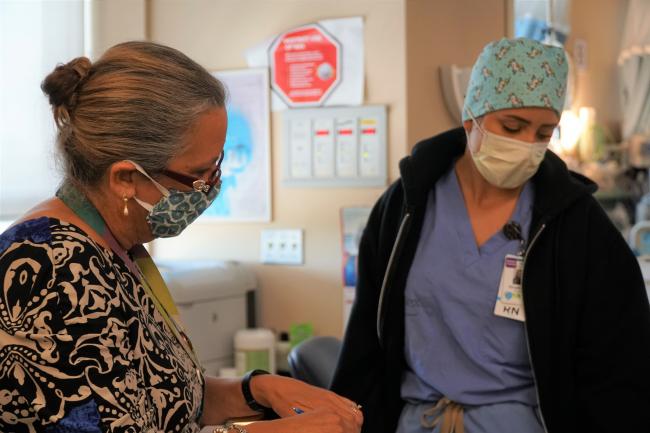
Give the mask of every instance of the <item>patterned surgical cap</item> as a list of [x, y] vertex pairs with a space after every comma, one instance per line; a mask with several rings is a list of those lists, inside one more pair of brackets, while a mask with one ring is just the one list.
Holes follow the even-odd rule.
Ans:
[[568, 68], [566, 56], [562, 48], [551, 46], [526, 38], [504, 39], [489, 44], [484, 48], [473, 67], [463, 107], [463, 121], [470, 119], [468, 108], [475, 118], [497, 110], [528, 107], [544, 107], [552, 109], [560, 116], [564, 105]]

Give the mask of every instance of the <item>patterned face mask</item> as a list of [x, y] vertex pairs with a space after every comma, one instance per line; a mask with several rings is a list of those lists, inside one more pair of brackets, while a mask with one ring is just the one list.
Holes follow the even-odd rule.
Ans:
[[154, 205], [142, 201], [136, 197], [133, 198], [138, 204], [148, 211], [147, 222], [154, 237], [165, 238], [177, 236], [188, 226], [193, 222], [209, 207], [219, 194], [222, 181], [217, 182], [208, 192], [198, 191], [180, 191], [173, 189], [168, 189], [161, 185], [152, 178], [136, 163], [130, 161], [138, 171], [148, 178], [163, 195], [159, 201]]

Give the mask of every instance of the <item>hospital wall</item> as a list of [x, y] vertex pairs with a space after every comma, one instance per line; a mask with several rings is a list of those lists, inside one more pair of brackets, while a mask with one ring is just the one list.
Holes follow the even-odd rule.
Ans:
[[[420, 0], [406, 0], [407, 92], [407, 137], [410, 146], [425, 138], [454, 126], [454, 122], [446, 109], [440, 85], [439, 66], [447, 64], [455, 64], [459, 66], [471, 66], [482, 48], [487, 42], [511, 33], [512, 9], [509, 1], [497, 0], [478, 1], [472, 0], [440, 1]], [[573, 106], [593, 106], [597, 112], [597, 121], [609, 129], [615, 141], [620, 138], [620, 102], [617, 84], [618, 76], [616, 61], [621, 42], [623, 26], [628, 0], [572, 0], [569, 13], [571, 24], [570, 35], [565, 46], [570, 55], [574, 54], [576, 40], [586, 41], [586, 61], [584, 67], [575, 69], [576, 84]]]
[[[398, 178], [398, 162], [418, 140], [452, 127], [454, 123], [444, 105], [439, 80], [439, 66], [445, 64], [471, 65], [486, 41], [504, 36], [508, 33], [509, 8], [506, 0], [303, 0], [113, 0], [94, 2], [93, 22], [97, 31], [92, 42], [94, 56], [122, 40], [147, 38], [178, 48], [211, 70], [246, 68], [244, 52], [261, 41], [291, 27], [322, 19], [353, 16], [364, 16], [365, 33], [365, 101], [369, 104], [385, 104], [388, 108], [388, 154], [389, 182]], [[341, 335], [343, 330], [341, 261], [340, 208], [350, 206], [372, 206], [384, 188], [292, 188], [282, 185], [283, 153], [281, 113], [271, 115], [272, 221], [268, 223], [195, 223], [178, 238], [154, 242], [154, 255], [164, 259], [204, 259], [236, 260], [251, 266], [257, 275], [261, 289], [261, 324], [281, 331], [296, 322], [311, 322], [319, 335]], [[619, 37], [617, 26], [622, 12], [609, 0], [574, 0], [574, 29], [592, 45], [590, 65], [596, 68], [609, 57], [617, 42], [607, 41], [607, 50], [601, 54], [595, 47], [595, 41]], [[268, 228], [299, 228], [304, 230], [304, 266], [263, 265], [259, 263], [261, 230]], [[593, 96], [598, 87], [610, 82], [614, 69], [595, 73], [581, 85], [581, 98], [615, 119], [616, 109], [609, 110], [611, 96]]]
[[408, 0], [406, 10], [407, 74], [407, 137], [410, 148], [420, 140], [456, 126], [445, 105], [440, 83], [440, 66], [451, 64], [463, 67], [472, 65], [484, 45], [489, 41], [503, 37], [507, 34], [507, 2], [502, 0], [487, 0], [483, 1], [467, 0], [437, 1], [423, 0]]
[[[272, 113], [272, 221], [268, 223], [232, 223], [222, 224], [194, 223], [180, 238], [154, 242], [155, 256], [162, 258], [209, 258], [240, 261], [253, 267], [261, 286], [261, 321], [263, 325], [280, 330], [295, 322], [311, 322], [319, 334], [340, 335], [342, 331], [342, 301], [341, 250], [339, 211], [344, 206], [371, 205], [382, 192], [382, 188], [328, 188], [312, 189], [283, 187], [282, 182], [282, 167], [283, 155], [281, 113]], [[348, 1], [322, 0], [295, 1], [287, 0], [153, 0], [119, 5], [123, 15], [132, 12], [140, 17], [143, 7], [145, 12], [141, 25], [145, 34], [155, 41], [170, 45], [184, 52], [210, 70], [246, 68], [245, 50], [288, 28], [321, 19], [354, 16], [364, 16], [366, 82], [365, 89], [366, 104], [387, 104], [389, 116], [388, 131], [390, 179], [397, 178], [397, 161], [407, 153], [406, 127], [404, 2], [400, 0], [352, 0]], [[260, 249], [260, 231], [267, 228], [300, 228], [304, 230], [304, 266], [259, 265]], [[95, 43], [99, 52], [122, 39], [119, 32], [107, 32], [100, 35]]]
[[568, 52], [575, 53], [575, 41], [580, 40], [587, 41], [587, 47], [585, 67], [576, 71], [577, 84], [575, 94], [574, 106], [590, 106], [596, 108], [597, 122], [608, 128], [613, 135], [614, 140], [620, 139], [620, 126], [621, 122], [620, 97], [617, 84], [619, 79], [616, 61], [620, 48], [628, 0], [573, 0], [571, 11], [572, 28], [570, 36], [566, 44]]

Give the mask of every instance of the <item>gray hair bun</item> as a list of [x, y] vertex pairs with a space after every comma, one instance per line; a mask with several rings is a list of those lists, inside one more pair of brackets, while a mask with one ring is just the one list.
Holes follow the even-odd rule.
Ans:
[[41, 89], [48, 97], [54, 111], [56, 124], [60, 127], [69, 123], [70, 113], [76, 104], [77, 90], [87, 76], [92, 65], [91, 61], [85, 57], [78, 57], [65, 64], [58, 65], [44, 80], [41, 85]]

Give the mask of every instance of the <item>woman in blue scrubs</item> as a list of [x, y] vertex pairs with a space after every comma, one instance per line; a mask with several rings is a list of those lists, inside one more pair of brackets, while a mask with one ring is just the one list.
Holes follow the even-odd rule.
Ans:
[[526, 39], [504, 39], [486, 45], [473, 68], [463, 109], [463, 127], [420, 142], [400, 164], [401, 178], [382, 195], [372, 212], [360, 246], [357, 293], [332, 389], [363, 405], [365, 417], [363, 432], [382, 433], [466, 432], [533, 433], [549, 432], [646, 431], [650, 428], [650, 313], [643, 281], [634, 256], [592, 195], [597, 185], [572, 171], [546, 147], [561, 116], [566, 93], [567, 62], [563, 49]]

